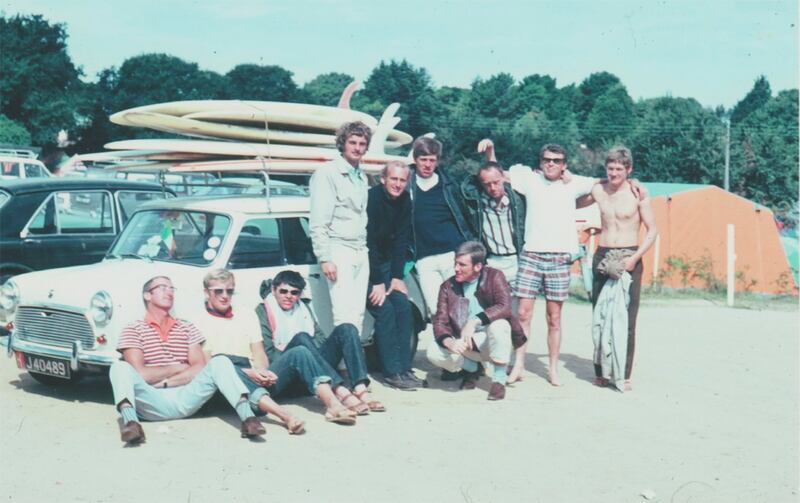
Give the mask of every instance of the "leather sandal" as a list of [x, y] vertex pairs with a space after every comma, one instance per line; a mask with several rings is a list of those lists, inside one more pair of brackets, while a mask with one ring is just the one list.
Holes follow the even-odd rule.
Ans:
[[362, 397], [369, 392], [369, 390], [365, 390], [359, 393], [353, 393], [360, 401], [368, 407], [369, 412], [385, 412], [386, 410], [385, 406], [378, 400], [372, 399], [374, 400], [364, 401]]
[[347, 425], [354, 425], [356, 422], [356, 418], [352, 411], [346, 408], [344, 408], [334, 412], [329, 410], [325, 412], [324, 416], [326, 421], [338, 424]]
[[[368, 415], [371, 410], [368, 405], [358, 398], [358, 396], [352, 393], [350, 393], [342, 399], [340, 399], [341, 402], [347, 409], [360, 416]], [[345, 402], [350, 401], [348, 400], [357, 402], [349, 405]]]

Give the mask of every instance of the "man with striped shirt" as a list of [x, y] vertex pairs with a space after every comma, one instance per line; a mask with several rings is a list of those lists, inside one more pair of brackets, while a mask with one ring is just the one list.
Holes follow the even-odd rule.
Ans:
[[241, 428], [242, 437], [253, 437], [263, 435], [265, 431], [259, 420], [255, 418], [248, 401], [248, 390], [239, 378], [229, 359], [216, 357], [206, 363], [202, 347], [204, 338], [194, 324], [170, 316], [175, 290], [168, 276], [155, 276], [143, 285], [142, 295], [146, 309], [145, 317], [123, 329], [117, 348], [122, 354], [123, 359], [114, 363], [109, 373], [114, 395], [114, 402], [121, 417], [121, 441], [128, 443], [140, 443], [146, 439], [138, 418], [154, 421], [184, 418], [192, 415], [219, 390], [234, 408], [242, 421]]

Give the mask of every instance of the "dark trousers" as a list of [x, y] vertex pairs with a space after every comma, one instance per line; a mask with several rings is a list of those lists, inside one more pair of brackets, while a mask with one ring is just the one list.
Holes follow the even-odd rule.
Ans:
[[349, 323], [343, 323], [335, 328], [328, 338], [318, 347], [314, 338], [303, 332], [299, 333], [292, 338], [284, 354], [291, 348], [303, 347], [309, 351], [320, 364], [324, 363], [328, 372], [332, 371], [335, 376], [341, 378], [335, 369], [339, 362], [343, 359], [353, 386], [362, 383], [369, 386], [370, 381], [367, 374], [366, 359], [356, 327]]
[[368, 301], [367, 309], [375, 320], [374, 331], [375, 340], [382, 369], [385, 375], [391, 375], [402, 374], [410, 370], [413, 357], [411, 349], [412, 321], [411, 307], [407, 295], [396, 291], [388, 295], [382, 306], [375, 306]]
[[[640, 259], [631, 273], [632, 281], [629, 292], [627, 357], [625, 371], [625, 379], [630, 379], [632, 371], [635, 346], [635, 341], [636, 323], [639, 307], [643, 266]], [[597, 267], [608, 252], [615, 248], [602, 247], [598, 247], [593, 259], [592, 270], [593, 268], [592, 303], [594, 308], [598, 297], [609, 276], [598, 272]], [[600, 365], [594, 365], [596, 376], [601, 378], [602, 374]], [[625, 247], [622, 249], [637, 250], [637, 247]]]

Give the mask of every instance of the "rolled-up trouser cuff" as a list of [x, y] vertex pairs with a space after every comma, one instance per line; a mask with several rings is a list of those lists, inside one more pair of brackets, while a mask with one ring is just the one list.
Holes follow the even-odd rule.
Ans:
[[316, 378], [313, 382], [313, 390], [311, 390], [312, 395], [315, 395], [317, 387], [321, 384], [327, 383], [328, 384], [332, 384], [332, 379], [330, 376], [322, 375]]

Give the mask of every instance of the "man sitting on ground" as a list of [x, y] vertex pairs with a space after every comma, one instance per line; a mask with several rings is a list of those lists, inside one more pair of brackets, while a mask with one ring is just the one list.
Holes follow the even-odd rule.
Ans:
[[175, 290], [169, 277], [157, 276], [143, 284], [142, 294], [146, 310], [145, 318], [126, 327], [122, 332], [117, 348], [122, 354], [123, 360], [115, 362], [111, 367], [109, 375], [113, 390], [115, 404], [122, 418], [121, 441], [128, 443], [139, 443], [146, 439], [138, 417], [151, 421], [178, 419], [193, 415], [219, 389], [236, 411], [242, 421], [241, 428], [242, 437], [254, 437], [263, 435], [265, 431], [259, 420], [255, 417], [248, 402], [248, 392], [229, 360], [224, 358], [213, 358], [207, 363], [202, 350], [203, 336], [193, 324], [170, 316]]
[[[332, 385], [337, 396], [342, 403], [358, 415], [365, 415], [371, 412], [382, 412], [386, 410], [381, 402], [372, 398], [367, 387], [370, 382], [367, 373], [366, 358], [355, 326], [349, 323], [338, 325], [329, 336], [319, 326], [311, 310], [299, 297], [307, 283], [297, 271], [285, 270], [277, 274], [271, 284], [266, 281], [262, 284], [262, 294], [264, 301], [255, 308], [259, 319], [264, 349], [274, 372], [276, 364], [280, 366], [293, 348], [303, 347], [313, 355], [313, 360], [324, 370], [324, 374], [333, 378]], [[352, 392], [342, 384], [341, 378], [334, 368], [343, 359], [353, 387]], [[281, 373], [277, 372], [279, 386], [282, 381]]]
[[505, 396], [506, 368], [512, 347], [512, 338], [514, 347], [520, 347], [526, 339], [516, 317], [512, 315], [512, 300], [510, 288], [502, 271], [485, 266], [486, 248], [473, 240], [460, 245], [455, 254], [455, 275], [443, 283], [440, 288], [437, 311], [433, 320], [434, 340], [428, 347], [427, 355], [432, 364], [452, 372], [465, 371], [461, 389], [474, 389], [481, 372], [480, 368], [481, 362], [488, 362], [492, 382], [488, 396], [488, 400], [502, 400]]

